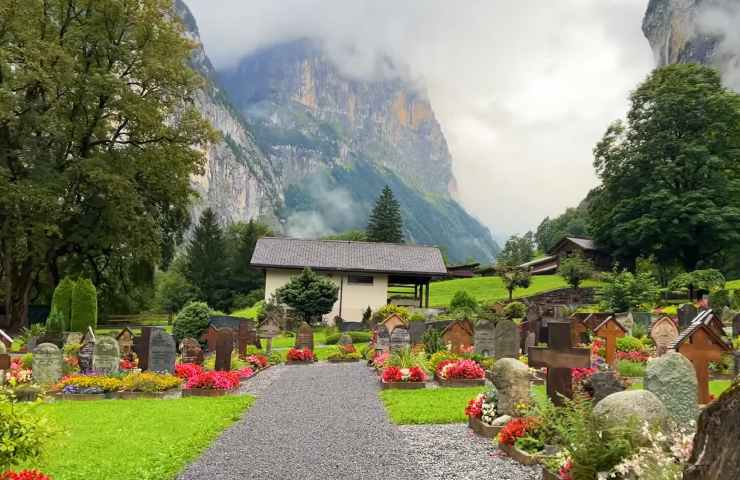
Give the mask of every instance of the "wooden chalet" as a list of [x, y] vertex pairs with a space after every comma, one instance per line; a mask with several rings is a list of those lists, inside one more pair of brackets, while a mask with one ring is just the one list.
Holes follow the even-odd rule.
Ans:
[[590, 260], [598, 270], [605, 271], [610, 270], [612, 263], [612, 256], [598, 247], [591, 238], [585, 237], [566, 236], [547, 252], [547, 256], [521, 264], [520, 267], [528, 269], [532, 275], [555, 274], [559, 268], [561, 260], [579, 252], [585, 258]]

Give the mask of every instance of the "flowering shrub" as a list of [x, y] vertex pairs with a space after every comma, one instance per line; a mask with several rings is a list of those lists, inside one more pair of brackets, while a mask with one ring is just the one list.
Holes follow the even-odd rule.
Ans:
[[642, 429], [642, 435], [648, 445], [640, 448], [633, 454], [614, 467], [609, 478], [633, 478], [655, 479], [666, 480], [680, 480], [683, 476], [684, 465], [688, 462], [692, 452], [694, 434], [681, 430], [676, 430], [667, 435], [659, 431], [652, 431], [646, 423]]
[[484, 423], [490, 426], [497, 415], [496, 411], [497, 403], [497, 393], [495, 389], [487, 393], [481, 393], [469, 401], [465, 411], [465, 415], [479, 418]]
[[269, 364], [268, 358], [266, 356], [259, 354], [254, 354], [246, 356], [246, 361], [251, 364], [254, 369], [262, 369], [266, 368]]
[[481, 393], [472, 399], [468, 401], [468, 404], [465, 409], [465, 416], [480, 418], [482, 416], [483, 408], [483, 403], [485, 399], [485, 394]]
[[382, 379], [384, 383], [399, 382], [421, 382], [425, 381], [427, 377], [425, 372], [419, 367], [401, 368], [391, 366], [384, 369], [382, 373]]
[[306, 348], [301, 350], [292, 348], [287, 352], [287, 359], [291, 361], [302, 362], [309, 362], [314, 361], [314, 353], [310, 349]]
[[372, 361], [374, 368], [379, 369], [383, 368], [390, 357], [390, 353], [388, 352], [385, 352], [378, 354], [374, 357]]
[[145, 392], [150, 393], [157, 392], [161, 392], [177, 388], [183, 383], [183, 379], [173, 375], [150, 372], [141, 372], [128, 375], [121, 379], [119, 390], [129, 392]]
[[178, 377], [186, 380], [195, 376], [202, 374], [204, 371], [203, 367], [199, 365], [190, 363], [186, 363], [182, 364], [177, 364], [175, 367], [175, 375]]
[[430, 357], [429, 362], [433, 371], [438, 373], [439, 366], [442, 362], [449, 361], [455, 361], [459, 359], [459, 356], [454, 353], [444, 350], [442, 350], [435, 353]]
[[27, 384], [32, 382], [32, 370], [23, 367], [21, 360], [17, 359], [13, 359], [11, 362], [10, 369], [5, 373], [7, 382], [10, 386], [14, 387], [21, 384]]
[[485, 378], [485, 372], [478, 363], [472, 360], [459, 360], [459, 361], [448, 363], [443, 362], [437, 372], [440, 378], [445, 379], [481, 379]]
[[598, 369], [593, 367], [591, 368], [577, 368], [571, 369], [572, 382], [575, 384], [579, 384], [589, 379], [593, 374], [597, 373]]
[[52, 479], [41, 472], [36, 470], [23, 470], [18, 472], [12, 471], [6, 471], [0, 475], [0, 480], [50, 480]]
[[238, 372], [208, 371], [187, 379], [186, 388], [191, 389], [205, 389], [230, 390], [239, 386], [240, 382], [240, 376]]
[[244, 368], [237, 370], [238, 376], [239, 374], [240, 379], [247, 379], [253, 376], [254, 375], [254, 371], [252, 368], [248, 367], [244, 367]]
[[591, 352], [592, 356], [605, 357], [606, 353], [606, 345], [603, 339], [599, 337], [595, 337], [591, 344]]
[[120, 378], [95, 375], [71, 375], [61, 379], [54, 387], [53, 390], [65, 393], [96, 393], [111, 392], [120, 390], [122, 382]]
[[524, 418], [514, 418], [506, 424], [498, 434], [498, 438], [499, 444], [514, 445], [519, 438], [524, 437], [528, 430], [534, 426], [535, 420], [529, 416]]

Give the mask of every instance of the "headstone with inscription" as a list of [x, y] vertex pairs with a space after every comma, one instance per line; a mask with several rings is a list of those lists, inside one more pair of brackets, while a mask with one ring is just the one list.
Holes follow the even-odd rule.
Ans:
[[186, 338], [181, 341], [180, 347], [182, 363], [196, 364], [201, 365], [203, 362], [203, 352], [199, 342], [192, 338]]
[[381, 324], [376, 327], [376, 339], [375, 348], [376, 352], [388, 352], [390, 348], [390, 335], [388, 331], [383, 324]]
[[88, 373], [93, 371], [93, 360], [95, 345], [95, 337], [85, 336], [82, 339], [82, 344], [77, 354], [79, 367], [81, 373]]
[[257, 330], [257, 334], [259, 338], [263, 338], [267, 339], [266, 352], [269, 356], [272, 350], [272, 339], [280, 333], [280, 328], [277, 319], [274, 317], [268, 317]]
[[233, 336], [233, 330], [229, 328], [223, 328], [218, 330], [217, 334], [216, 347], [215, 370], [220, 371], [231, 371], [231, 359], [234, 343]]
[[414, 346], [418, 345], [422, 345], [424, 341], [424, 335], [426, 331], [426, 323], [423, 321], [413, 321], [409, 323], [409, 331], [411, 343]]
[[398, 326], [394, 328], [390, 335], [390, 351], [395, 352], [401, 350], [405, 348], [410, 348], [410, 337], [409, 332], [407, 328], [402, 326]]
[[44, 343], [34, 348], [33, 355], [32, 368], [34, 380], [41, 385], [46, 385], [56, 383], [62, 377], [63, 371], [63, 357], [62, 352], [55, 344]]
[[312, 327], [308, 323], [304, 321], [299, 327], [296, 335], [295, 348], [301, 350], [307, 348], [312, 351], [314, 350], [314, 333]]
[[116, 373], [119, 371], [120, 353], [118, 342], [114, 338], [107, 336], [99, 336], [96, 340], [93, 353], [93, 370], [97, 373], [104, 375]]
[[494, 350], [497, 359], [506, 358], [518, 358], [520, 345], [519, 330], [518, 326], [511, 319], [500, 319], [496, 325], [494, 339], [495, 337], [495, 345]]
[[156, 372], [173, 373], [176, 359], [176, 345], [173, 337], [162, 329], [158, 328], [153, 328], [150, 333], [149, 339], [148, 364], [148, 370]]
[[490, 320], [481, 320], [475, 328], [474, 340], [475, 352], [486, 357], [491, 357], [495, 355], [495, 325]]
[[662, 317], [653, 324], [650, 331], [650, 335], [656, 346], [656, 351], [658, 356], [662, 356], [667, 352], [669, 348], [676, 340], [679, 334], [678, 328], [674, 322], [670, 317]]
[[688, 327], [694, 319], [698, 314], [698, 309], [692, 304], [683, 304], [678, 310], [678, 315], [679, 329], [682, 330]]

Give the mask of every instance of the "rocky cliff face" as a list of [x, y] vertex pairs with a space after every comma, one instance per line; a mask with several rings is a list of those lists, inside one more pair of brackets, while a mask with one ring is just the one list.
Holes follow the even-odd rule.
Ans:
[[650, 43], [658, 66], [662, 66], [675, 63], [700, 63], [715, 66], [722, 72], [725, 82], [730, 86], [740, 90], [740, 26], [740, 6], [736, 0], [650, 0], [643, 22], [643, 31]]

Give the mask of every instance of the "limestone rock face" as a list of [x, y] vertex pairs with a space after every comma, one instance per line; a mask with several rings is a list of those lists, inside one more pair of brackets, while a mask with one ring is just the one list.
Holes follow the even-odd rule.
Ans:
[[644, 384], [646, 389], [657, 396], [666, 408], [671, 418], [681, 425], [687, 425], [690, 421], [695, 421], [698, 415], [697, 394], [697, 380], [694, 368], [690, 361], [680, 353], [674, 352], [669, 352], [661, 357], [648, 360]]
[[529, 403], [530, 383], [529, 370], [527, 366], [518, 360], [510, 358], [503, 358], [495, 362], [492, 369], [493, 377], [493, 381], [498, 393], [497, 413], [501, 415], [517, 416], [515, 406], [520, 403]]
[[607, 423], [615, 426], [622, 425], [631, 418], [635, 418], [641, 425], [646, 422], [652, 425], [663, 425], [668, 417], [668, 413], [665, 407], [659, 399], [651, 392], [644, 390], [628, 390], [621, 392], [613, 393], [596, 404], [593, 412], [595, 416], [605, 419]]

